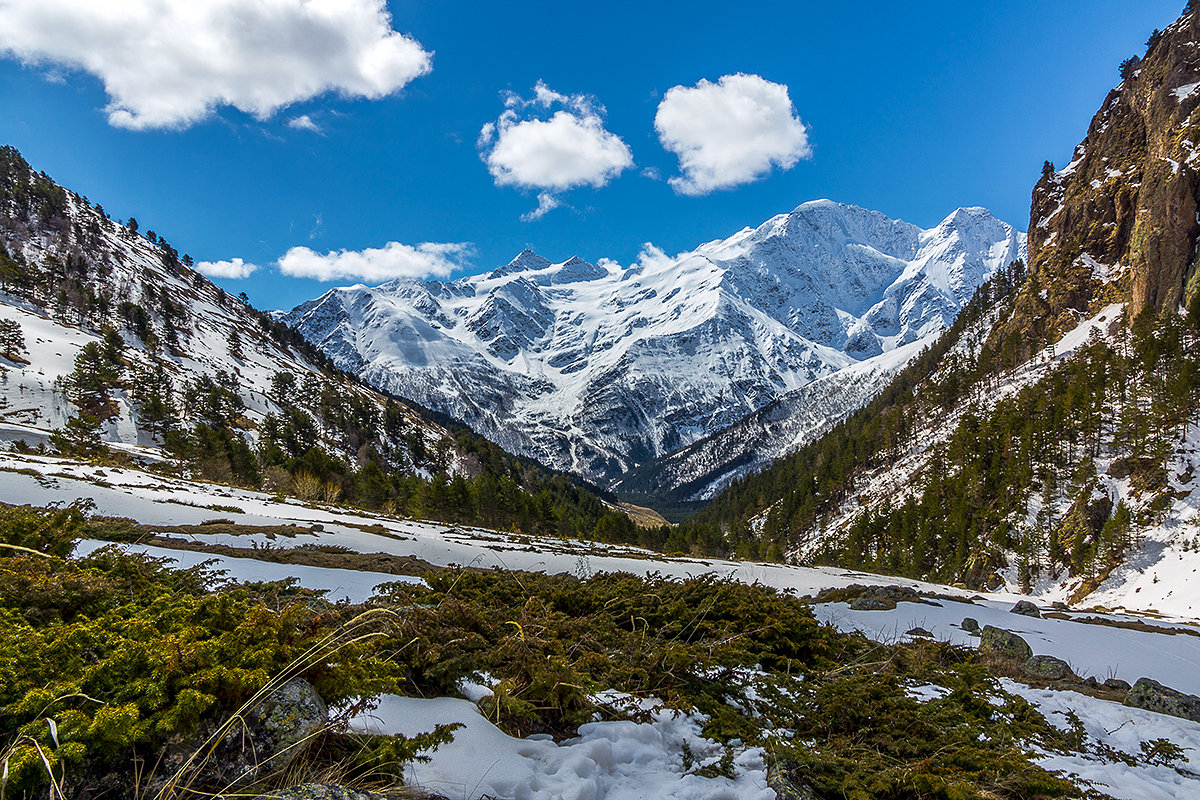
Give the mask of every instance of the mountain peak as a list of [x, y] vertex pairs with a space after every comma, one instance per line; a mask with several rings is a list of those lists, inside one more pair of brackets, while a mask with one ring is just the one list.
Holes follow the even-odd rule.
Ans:
[[818, 199], [732, 236], [674, 256], [654, 254], [627, 271], [574, 256], [554, 264], [528, 249], [490, 275], [462, 279], [454, 285], [463, 291], [386, 296], [378, 305], [348, 301], [350, 322], [291, 317], [309, 339], [359, 355], [373, 381], [457, 417], [524, 455], [599, 480], [610, 479], [631, 466], [688, 444], [793, 390], [859, 362], [871, 353], [890, 352], [947, 325], [966, 291], [1015, 257], [1017, 244], [1008, 231], [981, 225], [977, 233], [943, 236], [945, 246], [920, 261], [923, 229], [867, 209]]
[[552, 262], [529, 248], [525, 248], [506, 265], [497, 268], [488, 276], [492, 278], [501, 277], [519, 272], [540, 270], [550, 266]]

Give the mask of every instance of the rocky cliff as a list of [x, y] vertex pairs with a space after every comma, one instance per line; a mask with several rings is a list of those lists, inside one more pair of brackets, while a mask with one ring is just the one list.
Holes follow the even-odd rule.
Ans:
[[1069, 165], [1057, 172], [1048, 163], [1033, 192], [1029, 233], [1031, 283], [1018, 305], [1015, 320], [1033, 332], [1033, 339], [1073, 325], [1074, 314], [1114, 300], [1126, 301], [1132, 317], [1146, 309], [1156, 312], [1172, 310], [1191, 300], [1196, 291], [1196, 244], [1200, 229], [1197, 212], [1200, 195], [1200, 118], [1200, 13], [1189, 11], [1164, 31], [1151, 37], [1145, 57], [1128, 59], [1121, 67], [1123, 82], [1108, 95]]

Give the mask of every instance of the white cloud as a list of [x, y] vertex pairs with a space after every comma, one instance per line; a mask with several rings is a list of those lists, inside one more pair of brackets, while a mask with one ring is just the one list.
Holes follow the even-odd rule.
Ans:
[[545, 214], [561, 205], [561, 201], [554, 195], [548, 192], [540, 192], [538, 195], [538, 207], [526, 213], [521, 216], [522, 221], [528, 222], [537, 220], [545, 216]]
[[352, 97], [375, 99], [391, 94], [430, 70], [431, 55], [414, 39], [395, 31], [384, 0], [204, 0], [198, 3], [173, 0], [1, 0], [0, 5], [0, 52], [29, 64], [64, 66], [91, 72], [102, 81], [110, 99], [106, 111], [111, 125], [134, 129], [185, 127], [209, 116], [217, 106], [232, 106], [261, 119], [292, 103], [333, 91]]
[[700, 195], [754, 181], [766, 175], [774, 167], [790, 170], [800, 159], [811, 157], [807, 128], [796, 114], [786, 85], [769, 82], [759, 75], [738, 74], [722, 76], [715, 84], [703, 78], [695, 87], [674, 86], [667, 91], [657, 109], [655, 127], [662, 145], [678, 157], [683, 175], [670, 179], [671, 185], [681, 194]]
[[211, 278], [245, 279], [259, 268], [256, 264], [246, 262], [241, 258], [236, 257], [230, 260], [212, 262], [204, 261], [196, 263], [195, 268], [198, 272]]
[[[586, 95], [562, 95], [539, 81], [530, 100], [511, 93], [505, 97], [506, 110], [497, 120], [482, 126], [478, 144], [496, 185], [540, 190], [538, 209], [524, 216], [535, 219], [559, 204], [558, 193], [580, 186], [602, 187], [633, 164], [631, 151], [621, 138], [604, 128], [604, 108]], [[561, 107], [547, 118], [538, 115], [536, 110], [548, 111], [556, 106]]]
[[279, 270], [285, 275], [322, 281], [359, 280], [369, 283], [379, 283], [401, 277], [420, 278], [432, 276], [445, 277], [455, 270], [467, 266], [465, 259], [473, 249], [467, 243], [423, 243], [413, 246], [391, 241], [382, 248], [370, 248], [359, 251], [343, 250], [321, 254], [302, 246], [290, 248], [278, 262]]
[[287, 123], [288, 127], [299, 130], [305, 130], [317, 133], [322, 133], [322, 129], [313, 121], [309, 115], [305, 114], [289, 119]]

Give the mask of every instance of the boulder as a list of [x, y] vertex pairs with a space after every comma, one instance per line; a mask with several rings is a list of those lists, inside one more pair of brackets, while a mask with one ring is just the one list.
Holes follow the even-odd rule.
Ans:
[[281, 686], [246, 714], [247, 724], [253, 734], [255, 749], [269, 760], [263, 766], [281, 766], [292, 757], [306, 739], [328, 725], [328, 710], [326, 704], [311, 684], [301, 678], [294, 678]]
[[1041, 618], [1041, 613], [1037, 606], [1031, 602], [1026, 600], [1021, 600], [1016, 603], [1010, 611], [1012, 613], [1030, 617]]
[[979, 649], [981, 653], [985, 653], [1024, 663], [1032, 657], [1032, 650], [1028, 643], [1017, 634], [988, 625], [982, 629]]
[[1021, 666], [1022, 672], [1029, 676], [1049, 680], [1059, 680], [1077, 676], [1066, 662], [1061, 659], [1047, 655], [1035, 655], [1025, 661]]
[[[234, 786], [283, 770], [291, 759], [303, 750], [305, 740], [328, 725], [328, 707], [310, 683], [299, 677], [285, 683], [242, 715], [241, 723], [229, 727], [219, 741], [213, 741], [225, 720], [209, 720], [202, 724], [192, 739], [175, 741], [164, 754], [156, 778], [150, 782], [148, 796], [152, 796], [164, 787], [159, 784], [182, 769], [181, 777], [188, 783], [195, 781], [200, 785]], [[207, 758], [195, 760], [195, 754], [211, 750]]]
[[1127, 681], [1116, 678], [1108, 678], [1103, 681], [1103, 686], [1109, 689], [1128, 692], [1132, 687]]
[[1127, 694], [1124, 702], [1126, 706], [1136, 707], [1193, 721], [1200, 722], [1200, 697], [1183, 693], [1165, 686], [1149, 678], [1140, 678]]
[[979, 622], [973, 618], [967, 617], [962, 620], [961, 628], [969, 633], [978, 634], [980, 630]]
[[861, 596], [850, 599], [849, 606], [851, 610], [862, 611], [867, 611], [890, 610], [896, 608], [896, 602], [890, 600], [872, 596]]
[[914, 627], [906, 632], [906, 635], [915, 637], [932, 638], [933, 634], [923, 627]]

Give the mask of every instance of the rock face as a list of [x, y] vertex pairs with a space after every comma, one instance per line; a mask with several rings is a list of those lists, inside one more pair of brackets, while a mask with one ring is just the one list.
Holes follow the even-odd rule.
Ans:
[[1024, 663], [1034, 656], [1032, 650], [1026, 641], [1017, 634], [988, 625], [982, 629], [979, 649], [981, 653], [993, 654], [1008, 659]]
[[943, 330], [982, 281], [1024, 254], [1024, 235], [980, 208], [960, 209], [931, 231], [854, 206], [816, 200], [731, 236], [674, 256], [648, 247], [632, 266], [575, 258], [556, 264], [529, 250], [489, 273], [447, 282], [401, 279], [375, 287], [336, 288], [282, 316], [341, 366], [381, 387], [458, 418], [508, 449], [602, 482], [721, 429], [794, 390], [873, 357], [892, 353]]
[[1135, 707], [1190, 720], [1200, 722], [1200, 697], [1183, 693], [1165, 686], [1149, 678], [1140, 678], [1129, 691], [1124, 702], [1128, 706]]
[[1070, 312], [1113, 300], [1128, 300], [1130, 312], [1174, 310], [1196, 290], [1196, 243], [1200, 230], [1197, 215], [1200, 187], [1200, 123], [1193, 115], [1200, 103], [1200, 13], [1188, 11], [1150, 44], [1144, 59], [1133, 59], [1122, 68], [1123, 82], [1109, 94], [1068, 166], [1056, 172], [1048, 166], [1033, 192], [1029, 238], [1030, 267], [1033, 283], [1020, 300], [1023, 320], [1033, 326], [1038, 318], [1060, 328], [1069, 322]]

